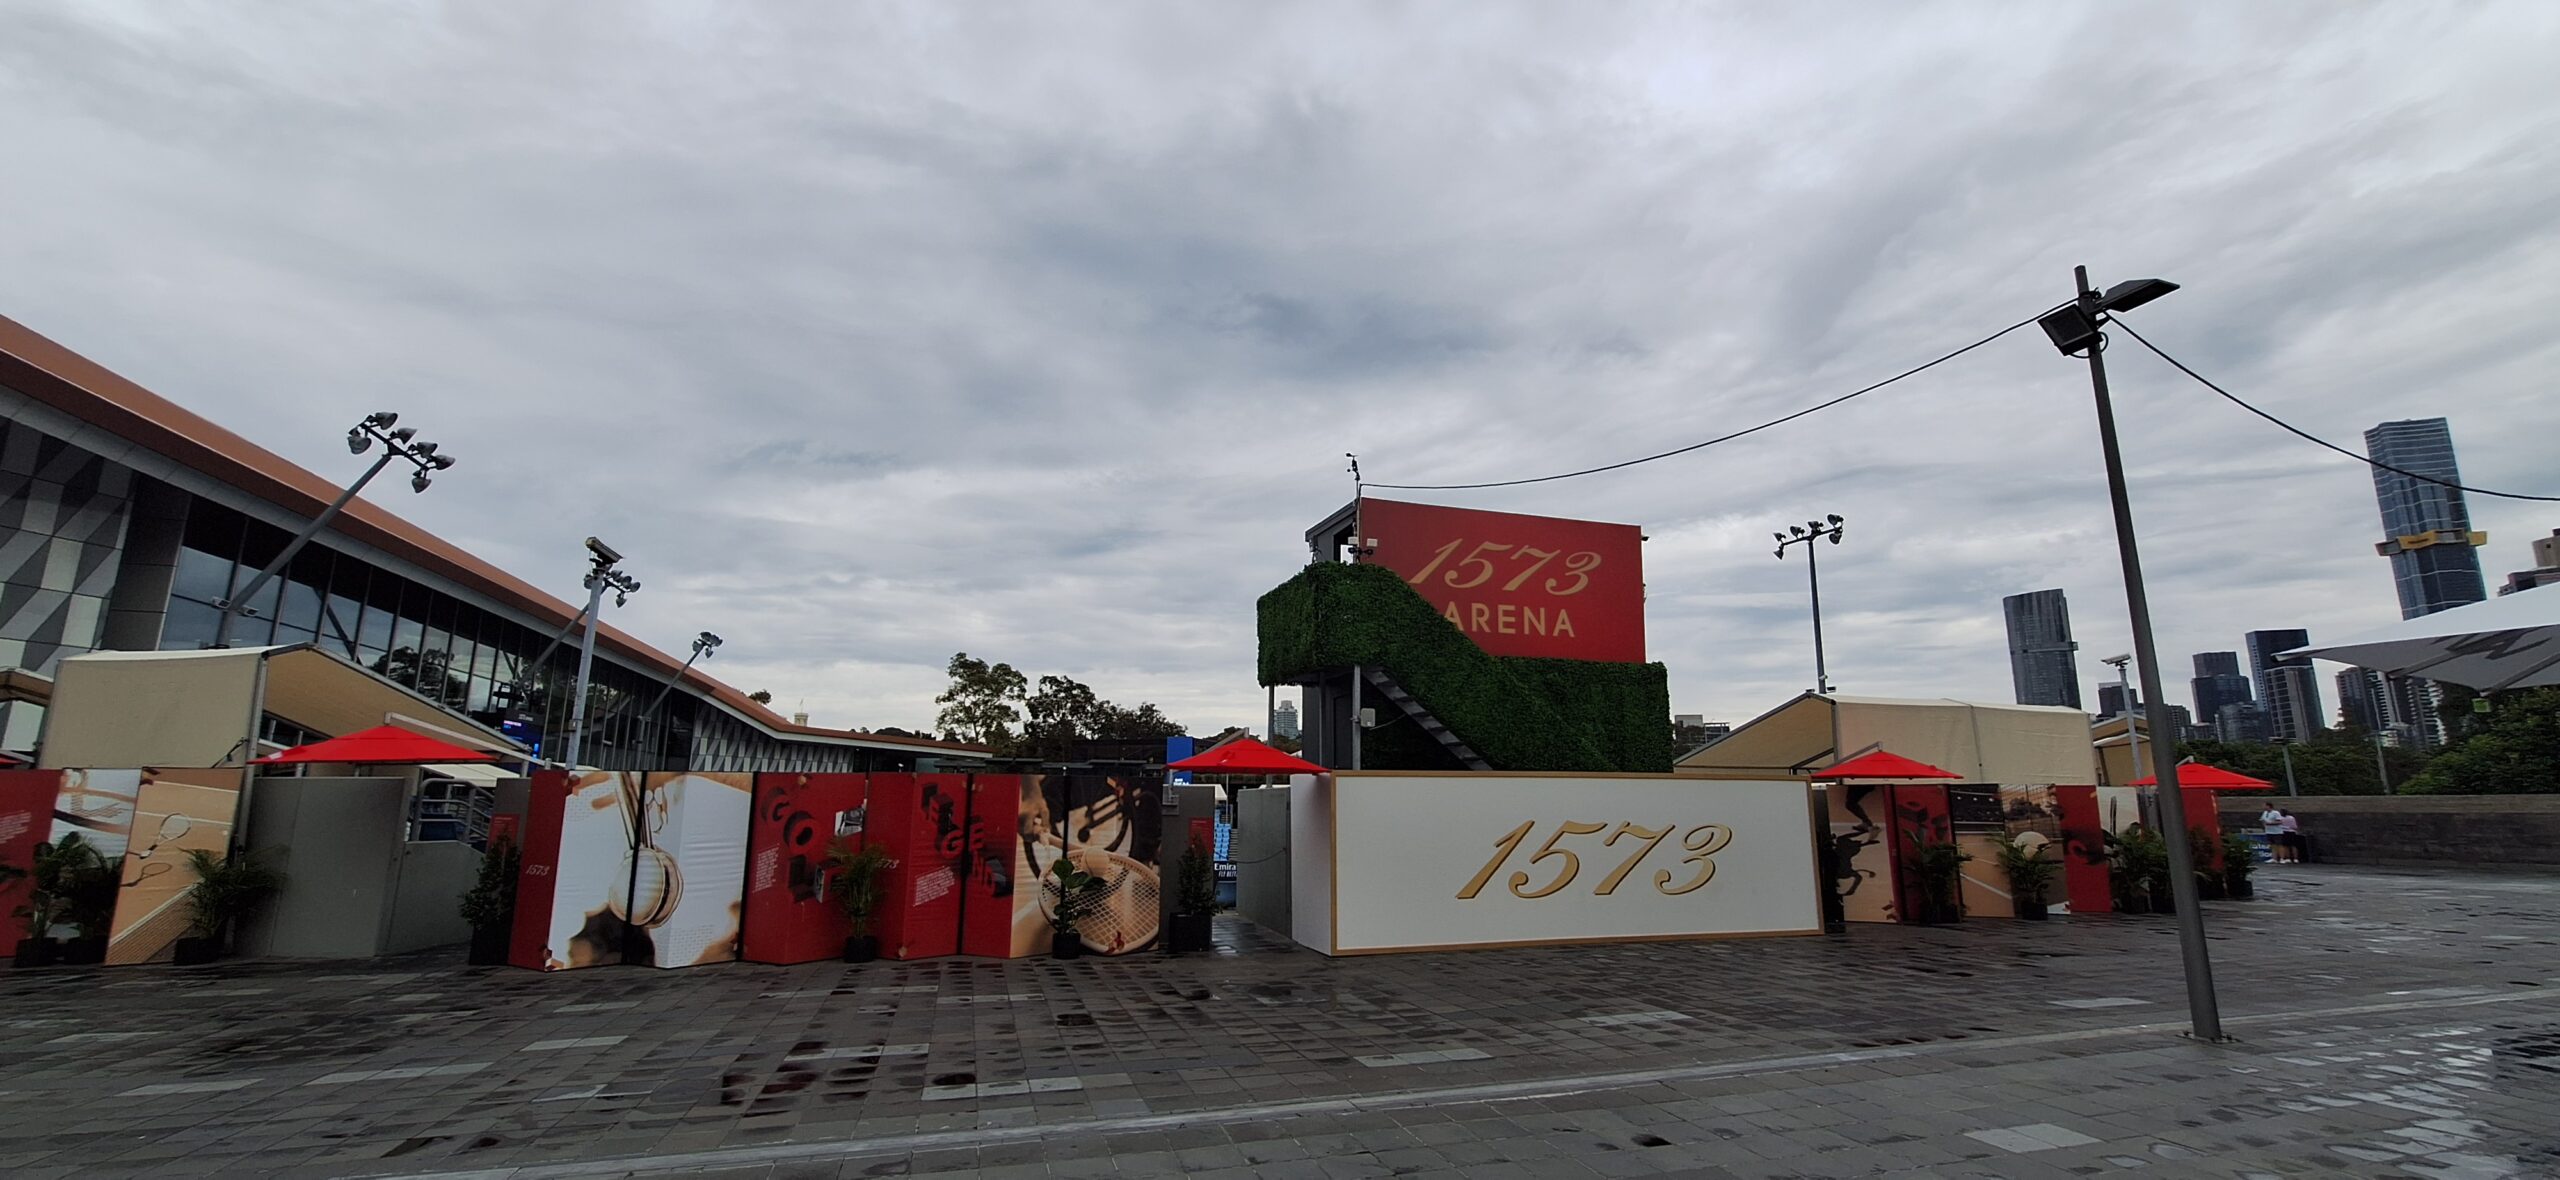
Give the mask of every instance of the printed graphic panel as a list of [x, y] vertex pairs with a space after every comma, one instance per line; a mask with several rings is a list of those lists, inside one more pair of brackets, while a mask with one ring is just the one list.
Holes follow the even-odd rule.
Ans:
[[2073, 785], [2051, 787], [2060, 816], [2063, 870], [2061, 883], [2068, 895], [2070, 912], [2086, 914], [2113, 913], [2111, 882], [2098, 801], [2098, 787]]
[[645, 776], [642, 819], [632, 861], [629, 962], [670, 968], [736, 961], [745, 881], [745, 854], [752, 803], [752, 776], [741, 773], [657, 773]]
[[[558, 896], [559, 864], [570, 796], [579, 784], [565, 771], [541, 770], [531, 776], [520, 853], [520, 871], [508, 960], [512, 966], [538, 970], [555, 969], [551, 932], [552, 914], [567, 903]], [[565, 956], [560, 956], [555, 966], [566, 966]]]
[[1728, 782], [1666, 776], [1601, 777], [1419, 776], [1345, 773], [1335, 776], [1332, 819], [1335, 953], [1557, 942], [1819, 932], [1822, 923], [1811, 817], [1804, 784], [1796, 782]]
[[788, 964], [839, 957], [849, 928], [825, 865], [829, 850], [839, 839], [866, 840], [866, 783], [863, 774], [764, 774], [755, 776], [755, 804], [749, 842], [742, 957], [754, 962]]
[[1364, 498], [1359, 505], [1359, 529], [1372, 554], [1366, 559], [1395, 571], [1441, 614], [1492, 654], [1642, 663], [1645, 652], [1641, 529], [1634, 526], [1452, 508]]
[[2016, 914], [2006, 873], [2000, 868], [2000, 850], [2008, 832], [1999, 787], [1982, 785], [1950, 785], [1943, 787], [1947, 797], [1955, 844], [1971, 859], [1961, 866], [1960, 891], [1963, 913], [1969, 917], [2008, 919]]
[[1889, 818], [1887, 789], [1879, 784], [1832, 784], [1826, 789], [1831, 831], [1840, 861], [1837, 889], [1841, 892], [1845, 917], [1850, 921], [1891, 922], [1898, 920], [1891, 842], [1887, 829]]
[[32, 870], [37, 845], [50, 841], [53, 815], [66, 772], [57, 770], [0, 770], [0, 864], [17, 870], [16, 874], [0, 873], [0, 909], [0, 951], [14, 946], [17, 941], [28, 936], [28, 919], [17, 911], [29, 900], [30, 881], [23, 875]]
[[[2042, 858], [2060, 864], [2067, 864], [2067, 851], [2062, 842], [2064, 831], [2063, 811], [2054, 787], [2039, 785], [2002, 786], [1999, 791], [2005, 835], [2026, 847], [2036, 850]], [[2045, 886], [2043, 901], [2056, 912], [2071, 912], [2064, 870]], [[1992, 867], [1997, 872], [1996, 847]], [[2005, 873], [2000, 875], [2005, 888]]]
[[970, 785], [967, 775], [883, 773], [871, 775], [873, 838], [889, 850], [896, 861], [890, 873], [880, 938], [884, 956], [899, 959], [929, 958], [960, 953], [966, 883], [1004, 872], [1004, 842], [990, 840], [985, 826], [970, 814]]
[[[190, 927], [193, 912], [188, 900], [196, 880], [186, 854], [196, 849], [222, 855], [227, 851], [238, 808], [242, 772], [238, 769], [170, 768], [138, 771], [131, 824], [122, 847], [121, 879], [106, 962], [115, 966], [166, 960]], [[91, 779], [131, 772], [89, 772]]]
[[1044, 881], [1063, 852], [1067, 781], [1063, 775], [1035, 774], [1014, 776], [977, 776], [972, 788], [973, 813], [991, 834], [1001, 831], [1000, 822], [1009, 815], [1013, 825], [1007, 872], [974, 882], [967, 895], [963, 937], [963, 953], [1012, 958], [1049, 953], [1052, 934], [1044, 902]]
[[1918, 838], [1945, 842], [1953, 837], [1948, 788], [1941, 786], [1894, 785], [1887, 788], [1892, 802], [1891, 846], [1894, 859], [1894, 880], [1898, 914], [1903, 921], [1914, 920], [1920, 897], [1917, 874]]
[[[1162, 885], [1157, 864], [1163, 825], [1160, 778], [1142, 771], [1079, 772], [1065, 778], [1068, 805], [1062, 832], [1074, 867], [1100, 881], [1075, 925], [1088, 951], [1111, 955], [1132, 953], [1155, 946], [1161, 920]], [[1054, 876], [1042, 878], [1041, 907], [1042, 923], [1051, 925], [1061, 897]]]
[[[539, 793], [528, 826], [527, 874], [548, 868], [550, 902], [538, 966], [551, 971], [625, 962], [626, 916], [625, 899], [633, 894], [632, 830], [642, 808], [643, 776], [635, 773], [588, 772], [564, 779], [566, 789], [557, 809], [556, 856], [548, 867], [534, 864], [531, 842], [545, 833]], [[672, 881], [672, 858], [653, 858], [652, 872], [639, 890], [641, 917], [659, 917], [673, 911], [664, 887]]]

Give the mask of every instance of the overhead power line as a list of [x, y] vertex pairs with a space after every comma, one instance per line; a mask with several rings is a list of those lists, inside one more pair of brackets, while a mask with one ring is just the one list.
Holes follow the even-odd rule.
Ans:
[[2397, 467], [2317, 437], [2248, 402], [2207, 378], [2145, 338], [2119, 316], [2110, 317], [2111, 326], [2121, 329], [2148, 350], [2190, 378], [2236, 405], [2299, 438], [2375, 468], [2473, 495], [2536, 502], [2560, 502], [2560, 496], [2536, 495], [2501, 491], [2467, 485]]
[[2036, 322], [2037, 317], [2030, 317], [1888, 378], [1748, 428], [1662, 452], [1590, 468], [1521, 479], [1433, 485], [1415, 485], [1374, 482], [1366, 483], [1364, 487], [1403, 490], [1461, 490], [1505, 487], [1549, 482], [1612, 471], [1673, 457], [1754, 434], [1847, 402], [1918, 374], [1983, 347], [2012, 332]]

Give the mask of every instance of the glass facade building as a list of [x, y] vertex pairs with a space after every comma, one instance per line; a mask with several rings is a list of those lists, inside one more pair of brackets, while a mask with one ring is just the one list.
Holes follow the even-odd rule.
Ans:
[[2404, 620], [2484, 600], [2487, 592], [2463, 492], [2446, 484], [2459, 484], [2460, 476], [2446, 418], [2384, 422], [2364, 433], [2370, 458], [2425, 478], [2374, 467], [2372, 473], [2385, 541], [2377, 548], [2390, 562]]
[[2073, 641], [2064, 591], [2057, 588], [2009, 596], [2003, 600], [2016, 703], [2080, 708], [2082, 699], [2076, 668], [2077, 642]]
[[2325, 728], [2325, 716], [2315, 668], [2309, 656], [2279, 656], [2285, 651], [2308, 646], [2307, 631], [2300, 629], [2252, 631], [2245, 636], [2253, 677], [2270, 739], [2308, 743]]
[[[220, 616], [216, 604], [252, 581], [324, 503], [327, 483], [0, 318], [0, 612], [0, 665], [49, 675], [62, 659], [95, 650], [192, 650], [210, 645]], [[270, 582], [232, 627], [231, 646], [314, 644], [547, 753], [564, 747], [574, 695], [575, 636], [555, 646], [579, 611], [359, 499]], [[844, 771], [919, 769], [981, 753], [949, 742], [818, 728], [783, 719], [698, 670], [607, 627], [600, 631], [581, 761], [605, 769]], [[282, 746], [321, 736], [274, 716], [263, 720], [262, 738]]]

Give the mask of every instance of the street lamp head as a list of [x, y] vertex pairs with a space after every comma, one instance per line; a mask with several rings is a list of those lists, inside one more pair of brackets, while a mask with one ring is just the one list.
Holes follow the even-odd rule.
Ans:
[[405, 445], [416, 435], [415, 427], [400, 427], [389, 432], [389, 437], [394, 441]]
[[1773, 538], [1783, 544], [1787, 539], [1786, 535], [1782, 532], [1773, 532]]
[[2109, 288], [2098, 300], [2100, 308], [2105, 311], [2120, 312], [2141, 306], [2179, 289], [2179, 284], [2158, 278], [2145, 278], [2123, 281]]
[[422, 493], [427, 490], [431, 483], [431, 479], [426, 471], [422, 470], [412, 477], [411, 484], [414, 493]]
[[350, 429], [347, 436], [347, 443], [351, 454], [362, 454], [368, 450], [373, 439], [361, 427]]
[[366, 424], [385, 429], [389, 429], [397, 423], [399, 415], [395, 412], [383, 411], [368, 415], [365, 420]]
[[610, 565], [618, 563], [623, 555], [596, 537], [590, 536], [584, 541], [585, 545], [601, 564]]
[[1837, 545], [1841, 543], [1843, 530], [1835, 525], [1828, 534], [1829, 539], [1832, 544]]
[[1826, 518], [1829, 524], [1836, 527], [1844, 523], [1844, 518], [1837, 514], [1828, 514]]
[[410, 448], [415, 455], [422, 457], [434, 456], [439, 445], [431, 441], [419, 441]]
[[456, 460], [453, 456], [442, 454], [437, 454], [430, 459], [430, 463], [435, 469], [440, 470], [448, 469], [454, 465]]
[[1802, 526], [1790, 526], [1790, 533], [1794, 536], [1800, 538], [1806, 536], [1806, 529]]
[[2075, 302], [2056, 309], [2039, 318], [2038, 322], [2058, 350], [2067, 355], [2076, 354], [2092, 346], [2100, 335], [2097, 318], [2087, 309]]

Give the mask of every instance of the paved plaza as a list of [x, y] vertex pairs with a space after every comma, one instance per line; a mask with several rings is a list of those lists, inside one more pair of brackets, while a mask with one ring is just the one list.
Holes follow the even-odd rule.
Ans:
[[282, 963], [0, 974], [0, 1174], [23, 1178], [78, 1175], [895, 1176], [1542, 1177], [2133, 1176], [2560, 1176], [2560, 878], [2315, 867], [2263, 871], [2259, 901], [2209, 904], [2215, 962], [2235, 1044], [2189, 1042], [2170, 919], [2099, 917], [2035, 924], [1977, 920], [1952, 928], [1856, 927], [1848, 936], [1327, 959], [1228, 923], [1217, 955], [1111, 960], [600, 969], [544, 975], [429, 956], [357, 966]]

